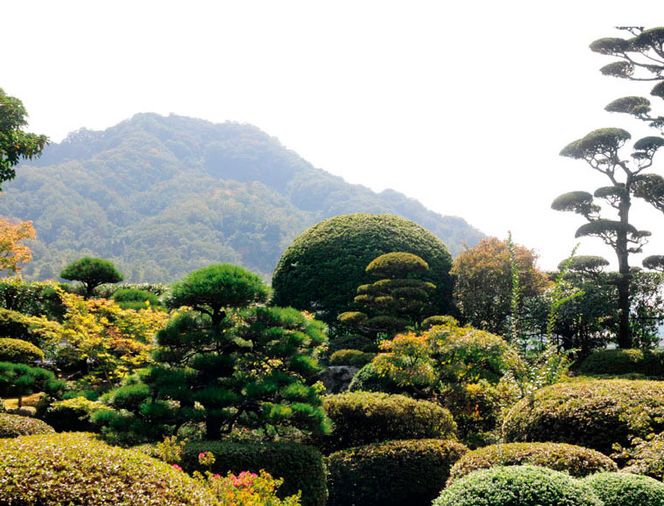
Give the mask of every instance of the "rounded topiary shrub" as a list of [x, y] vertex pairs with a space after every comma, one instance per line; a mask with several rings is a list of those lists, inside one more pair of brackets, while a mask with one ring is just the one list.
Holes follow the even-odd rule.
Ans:
[[[229, 472], [238, 473], [242, 471], [249, 471], [257, 473], [262, 469], [275, 478], [282, 478], [284, 482], [277, 492], [281, 498], [302, 492], [301, 500], [303, 506], [325, 506], [328, 497], [324, 462], [321, 454], [315, 447], [291, 442], [268, 442], [198, 441], [187, 443], [183, 451], [181, 465], [186, 472], [197, 471], [203, 472], [207, 470], [224, 475]], [[215, 462], [210, 468], [201, 466], [198, 459], [199, 453], [211, 451], [215, 457]]]
[[661, 352], [655, 351], [645, 351], [638, 349], [614, 349], [612, 350], [597, 350], [593, 352], [583, 361], [579, 367], [579, 372], [583, 374], [594, 375], [614, 375], [641, 374], [647, 376], [664, 377], [664, 356]]
[[348, 392], [339, 394], [326, 396], [323, 400], [323, 405], [334, 426], [332, 434], [321, 438], [321, 446], [329, 452], [361, 445], [389, 440], [437, 438], [446, 439], [455, 437], [456, 425], [449, 410], [433, 402], [417, 400], [401, 395], [366, 392]]
[[135, 451], [109, 446], [83, 433], [62, 433], [58, 434], [26, 436], [12, 439], [0, 440], [0, 453], [3, 457], [0, 461], [0, 504], [53, 506], [68, 504], [76, 504], [89, 506], [104, 505], [198, 505], [203, 506], [218, 505], [217, 500], [201, 485], [184, 473], [167, 464]]
[[53, 433], [54, 429], [45, 422], [35, 418], [13, 414], [4, 413], [0, 413], [0, 438], [14, 438], [20, 436], [38, 434], [44, 434]]
[[44, 359], [44, 352], [39, 348], [33, 344], [25, 340], [9, 338], [0, 338], [0, 362], [8, 362], [32, 365]]
[[583, 477], [594, 473], [606, 471], [617, 471], [617, 464], [604, 454], [594, 450], [563, 443], [509, 443], [492, 445], [477, 449], [466, 454], [455, 464], [451, 471], [450, 482], [461, 478], [477, 470], [499, 466], [509, 466], [527, 464], [544, 467], [560, 471], [564, 471], [575, 477]]
[[624, 473], [600, 473], [584, 478], [583, 482], [590, 486], [598, 497], [603, 501], [604, 506], [664, 506], [664, 484], [650, 477]]
[[330, 493], [329, 506], [361, 505], [366, 506], [399, 506], [403, 505], [416, 506], [428, 506], [444, 486], [451, 467], [468, 449], [457, 441], [429, 439], [392, 441], [353, 448], [332, 453], [327, 459], [329, 475], [328, 484]]
[[320, 318], [334, 324], [338, 315], [352, 307], [357, 287], [367, 282], [369, 276], [365, 271], [368, 264], [381, 255], [391, 252], [408, 252], [420, 257], [430, 266], [429, 278], [437, 287], [430, 300], [435, 301], [433, 310], [444, 314], [452, 308], [450, 271], [451, 257], [445, 245], [429, 231], [409, 220], [393, 215], [359, 214], [339, 215], [319, 223], [298, 236], [282, 255], [273, 275], [274, 301], [276, 305], [316, 311]]
[[342, 349], [334, 352], [330, 357], [330, 365], [337, 366], [345, 365], [347, 366], [362, 367], [368, 363], [374, 358], [375, 354], [353, 349]]
[[526, 465], [499, 467], [477, 471], [455, 482], [443, 491], [439, 497], [433, 502], [433, 506], [604, 506], [590, 487], [564, 473], [541, 467]]
[[148, 291], [134, 288], [122, 288], [115, 291], [111, 297], [118, 305], [124, 309], [134, 309], [138, 310], [143, 309], [147, 309], [151, 307], [160, 307], [161, 303], [158, 296]]
[[664, 430], [664, 382], [641, 380], [594, 380], [560, 383], [543, 388], [535, 392], [532, 398], [525, 398], [515, 404], [506, 417], [502, 430], [507, 441], [549, 441], [576, 444], [610, 454], [614, 443], [627, 446], [631, 437], [639, 437]]

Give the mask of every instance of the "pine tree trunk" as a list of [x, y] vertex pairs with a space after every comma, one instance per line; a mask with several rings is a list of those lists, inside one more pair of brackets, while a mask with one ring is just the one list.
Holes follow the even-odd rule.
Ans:
[[618, 305], [619, 317], [617, 343], [619, 347], [624, 349], [633, 347], [629, 317], [630, 311], [630, 294], [631, 274], [628, 260], [629, 254], [627, 236], [627, 230], [629, 214], [629, 210], [631, 205], [629, 191], [626, 191], [621, 200], [619, 210], [620, 221], [624, 228], [618, 231], [617, 237], [616, 250], [619, 266], [619, 277], [617, 285], [618, 293]]

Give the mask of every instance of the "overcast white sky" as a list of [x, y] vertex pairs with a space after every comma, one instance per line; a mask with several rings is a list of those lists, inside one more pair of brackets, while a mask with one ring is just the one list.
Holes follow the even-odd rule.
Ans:
[[[320, 168], [378, 190], [390, 187], [416, 198], [438, 213], [460, 215], [489, 235], [505, 236], [511, 229], [516, 241], [538, 251], [543, 268], [552, 268], [575, 246], [574, 232], [583, 219], [549, 210], [552, 199], [567, 190], [592, 190], [605, 184], [600, 175], [581, 163], [557, 156], [562, 146], [596, 128], [619, 125], [637, 136], [653, 134], [630, 118], [602, 111], [607, 102], [624, 95], [648, 95], [651, 85], [602, 77], [597, 69], [611, 60], [592, 53], [586, 47], [596, 38], [618, 35], [613, 25], [664, 25], [664, 1], [584, 0], [547, 2], [525, 1], [318, 1], [314, 0], [218, 1], [45, 1], [23, 0], [2, 3], [0, 87], [23, 100], [30, 114], [30, 129], [58, 141], [77, 128], [104, 129], [139, 112], [177, 113], [219, 122], [231, 120], [255, 124]], [[636, 202], [633, 223], [654, 233], [645, 254], [664, 253], [664, 216]], [[595, 239], [583, 239], [580, 254], [603, 254], [612, 260], [612, 252]], [[660, 154], [659, 172], [664, 175], [664, 154]]]

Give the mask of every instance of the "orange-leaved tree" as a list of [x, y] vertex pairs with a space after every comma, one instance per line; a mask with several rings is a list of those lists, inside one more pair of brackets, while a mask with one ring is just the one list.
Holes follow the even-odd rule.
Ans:
[[23, 241], [36, 238], [36, 233], [31, 221], [13, 222], [4, 218], [0, 218], [0, 270], [9, 272], [16, 275], [21, 269], [21, 265], [29, 262], [32, 258], [32, 251]]

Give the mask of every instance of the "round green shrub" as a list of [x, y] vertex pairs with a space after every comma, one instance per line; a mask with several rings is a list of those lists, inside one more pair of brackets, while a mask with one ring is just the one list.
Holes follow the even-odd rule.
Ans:
[[467, 453], [455, 464], [451, 471], [450, 482], [457, 480], [477, 470], [499, 466], [510, 466], [526, 464], [550, 468], [559, 471], [564, 471], [575, 477], [583, 477], [594, 473], [606, 471], [617, 471], [617, 466], [613, 460], [598, 451], [563, 443], [507, 443], [487, 446]]
[[0, 362], [7, 362], [31, 365], [44, 359], [44, 352], [39, 348], [33, 344], [25, 340], [9, 338], [0, 338]]
[[390, 440], [436, 438], [440, 439], [455, 438], [456, 425], [449, 411], [436, 403], [414, 399], [401, 395], [392, 395], [383, 393], [361, 392], [348, 392], [324, 397], [323, 406], [334, 425], [333, 434], [321, 437], [321, 446], [329, 452], [351, 447]]
[[424, 319], [421, 324], [421, 328], [424, 330], [429, 330], [435, 326], [447, 326], [456, 327], [460, 325], [457, 319], [451, 316], [447, 315], [434, 315]]
[[368, 363], [359, 370], [353, 378], [348, 388], [352, 392], [360, 391], [371, 392], [403, 393], [405, 390], [398, 385], [387, 376], [379, 374], [372, 363]]
[[433, 506], [603, 506], [602, 502], [595, 494], [590, 487], [564, 473], [541, 467], [525, 465], [500, 467], [476, 471], [457, 481], [443, 491], [439, 497], [433, 502]]
[[4, 413], [0, 413], [0, 438], [13, 438], [26, 435], [54, 433], [53, 427], [38, 419], [26, 416]]
[[412, 440], [392, 441], [353, 448], [332, 453], [327, 460], [329, 472], [329, 487], [330, 493], [329, 506], [346, 506], [352, 504], [366, 506], [428, 506], [444, 486], [452, 466], [468, 449], [457, 441], [430, 439]]
[[297, 237], [280, 258], [272, 279], [275, 304], [315, 311], [319, 317], [329, 323], [334, 323], [339, 314], [352, 308], [357, 287], [367, 282], [370, 276], [364, 271], [370, 262], [381, 255], [392, 252], [408, 252], [420, 257], [430, 266], [429, 277], [437, 288], [430, 300], [435, 301], [433, 310], [442, 313], [449, 312], [452, 306], [450, 269], [451, 257], [445, 245], [429, 231], [409, 220], [393, 215], [380, 215], [359, 213], [339, 216], [326, 220], [312, 227]]
[[[262, 468], [275, 478], [283, 478], [284, 482], [277, 493], [281, 498], [302, 492], [302, 506], [325, 506], [328, 497], [325, 467], [321, 453], [315, 447], [291, 442], [257, 442], [245, 441], [241, 442], [225, 441], [193, 441], [186, 444], [183, 451], [181, 464], [184, 470], [190, 472], [197, 470], [203, 472], [207, 470], [224, 475], [228, 472], [238, 473], [242, 471], [259, 472]], [[210, 451], [215, 455], [215, 461], [211, 468], [203, 468], [198, 461], [198, 453]]]
[[198, 505], [203, 506], [218, 505], [218, 501], [204, 487], [182, 472], [167, 464], [135, 451], [109, 446], [84, 433], [61, 433], [57, 434], [27, 436], [11, 439], [0, 440], [0, 453], [3, 457], [0, 461], [0, 503], [4, 504], [53, 506], [68, 504], [77, 504], [89, 506], [116, 504], [129, 505]]
[[653, 351], [645, 351], [638, 349], [620, 349], [593, 351], [581, 364], [578, 371], [583, 374], [610, 375], [641, 374], [645, 376], [664, 377], [664, 356], [661, 352]]
[[599, 473], [586, 478], [582, 481], [592, 488], [597, 496], [603, 501], [604, 506], [664, 506], [664, 483], [649, 477], [626, 473], [615, 473]]
[[148, 291], [131, 288], [123, 288], [117, 290], [113, 293], [112, 298], [118, 305], [124, 309], [143, 309], [160, 307], [161, 303], [158, 296]]
[[641, 380], [621, 380], [613, 379], [570, 382], [551, 385], [536, 391], [531, 398], [525, 398], [515, 404], [506, 416], [503, 426], [503, 434], [507, 441], [514, 442], [522, 441], [565, 442], [582, 446], [610, 454], [615, 443], [627, 446], [631, 437], [641, 437], [664, 430], [664, 382]]
[[335, 366], [340, 365], [344, 365], [357, 367], [361, 368], [368, 363], [374, 358], [375, 354], [353, 349], [342, 349], [333, 353], [330, 357], [329, 364]]

